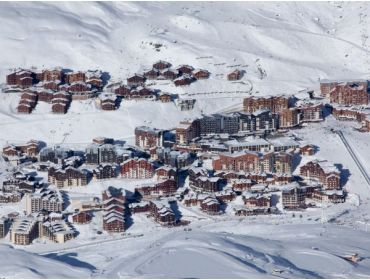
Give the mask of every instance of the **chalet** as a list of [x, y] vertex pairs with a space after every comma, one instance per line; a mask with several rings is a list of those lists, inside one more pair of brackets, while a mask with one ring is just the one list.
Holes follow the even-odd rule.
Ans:
[[64, 91], [61, 91], [54, 93], [52, 101], [53, 105], [55, 103], [62, 103], [69, 104], [72, 98], [70, 93]]
[[315, 151], [315, 149], [313, 145], [308, 144], [306, 145], [305, 145], [301, 147], [300, 148], [300, 153], [301, 155], [310, 156], [314, 155]]
[[252, 113], [259, 110], [263, 109], [267, 109], [269, 110], [273, 113], [277, 113], [281, 112], [281, 111], [289, 108], [289, 104], [290, 98], [287, 97], [283, 95], [279, 95], [281, 96], [259, 97], [252, 96], [250, 97], [244, 98], [243, 104], [244, 110], [245, 111], [249, 113]]
[[52, 105], [52, 112], [58, 114], [66, 114], [68, 110], [68, 105], [67, 105], [64, 103], [56, 103]]
[[103, 229], [109, 232], [121, 232], [125, 230], [124, 210], [125, 210], [124, 206], [126, 195], [122, 189], [118, 189], [113, 187], [110, 187], [102, 193], [102, 197], [104, 210], [103, 219]]
[[72, 215], [72, 219], [73, 223], [78, 224], [86, 224], [91, 222], [92, 217], [90, 213], [86, 211], [82, 211], [77, 213], [76, 213]]
[[159, 70], [155, 69], [152, 69], [144, 72], [144, 76], [146, 79], [153, 80], [157, 79], [160, 73]]
[[345, 202], [345, 195], [342, 190], [326, 190], [315, 189], [312, 194], [312, 199], [317, 201], [321, 203], [330, 203], [328, 202], [335, 203], [341, 203]]
[[42, 87], [46, 90], [49, 90], [58, 91], [61, 84], [60, 81], [47, 81], [42, 83]]
[[232, 179], [231, 182], [232, 189], [235, 191], [242, 191], [250, 189], [252, 185], [252, 181], [249, 179]]
[[193, 79], [191, 76], [187, 75], [184, 75], [179, 77], [174, 80], [173, 81], [176, 87], [177, 86], [186, 86], [190, 85], [193, 81]]
[[148, 201], [141, 201], [143, 202], [135, 203], [131, 203], [129, 206], [129, 208], [132, 214], [143, 213], [149, 212], [151, 208], [150, 206], [150, 202]]
[[21, 87], [22, 88], [27, 88], [32, 86], [35, 80], [35, 74], [31, 71], [22, 69], [18, 69], [8, 75], [7, 74], [6, 80], [8, 85]]
[[147, 160], [143, 158], [131, 158], [122, 163], [121, 168], [121, 175], [123, 178], [138, 179], [151, 178], [154, 174], [154, 165]]
[[275, 152], [274, 155], [274, 166], [273, 171], [279, 174], [290, 174], [292, 173], [293, 155], [287, 152], [281, 151], [279, 152]]
[[298, 126], [301, 122], [301, 117], [300, 110], [297, 108], [290, 108], [286, 109], [283, 109], [279, 114], [279, 126], [281, 129], [285, 129], [294, 127]]
[[9, 157], [24, 155], [30, 156], [34, 156], [38, 154], [40, 145], [39, 141], [33, 140], [31, 140], [24, 144], [14, 145], [12, 144], [4, 147], [3, 150], [3, 155]]
[[44, 102], [51, 103], [52, 100], [54, 96], [54, 90], [48, 90], [44, 89], [44, 90], [37, 91], [38, 99], [38, 101], [42, 101]]
[[191, 185], [194, 189], [205, 192], [216, 192], [220, 190], [223, 183], [223, 181], [221, 178], [217, 177], [212, 177], [200, 176], [196, 178], [195, 178], [194, 182]]
[[163, 146], [163, 135], [164, 131], [159, 129], [147, 127], [148, 126], [140, 126], [135, 128], [135, 142], [136, 146], [139, 146], [140, 148], [147, 149], [154, 147], [159, 147]]
[[177, 175], [177, 173], [176, 168], [166, 165], [165, 165], [156, 169], [155, 171], [157, 178], [157, 179], [161, 180], [162, 179], [176, 179]]
[[37, 181], [24, 180], [24, 181], [19, 182], [19, 185], [18, 190], [22, 192], [23, 193], [31, 193], [35, 191], [36, 187], [40, 186], [39, 185]]
[[34, 107], [30, 104], [19, 104], [17, 108], [17, 112], [20, 113], [30, 114], [32, 112], [33, 108]]
[[224, 204], [225, 204], [232, 201], [236, 198], [236, 196], [235, 192], [231, 189], [228, 188], [221, 191], [215, 193], [215, 197], [216, 197], [218, 201]]
[[214, 197], [210, 196], [207, 196], [201, 203], [201, 210], [211, 215], [216, 215], [220, 214], [221, 208], [220, 202]]
[[102, 76], [102, 72], [99, 70], [92, 71], [94, 70], [90, 70], [86, 72], [86, 83], [90, 85], [92, 86], [90, 87], [100, 90], [103, 86]]
[[123, 216], [122, 213], [119, 213], [114, 211], [110, 211], [110, 212], [105, 213], [103, 217], [103, 229], [108, 232], [113, 233], [123, 232], [125, 229], [125, 221]]
[[214, 158], [213, 162], [213, 166], [215, 170], [230, 170], [238, 172], [240, 171], [261, 173], [266, 172], [271, 173], [274, 168], [274, 153], [270, 152], [263, 153], [243, 150], [245, 151], [230, 153], [220, 153], [219, 156]]
[[34, 156], [38, 154], [39, 153], [40, 145], [41, 145], [39, 141], [35, 140], [31, 140], [27, 142], [27, 143], [19, 145], [16, 146], [18, 150], [19, 150], [23, 153], [28, 155], [29, 156]]
[[21, 99], [25, 99], [30, 100], [36, 102], [37, 102], [37, 93], [30, 91], [26, 91], [22, 93], [21, 98]]
[[283, 207], [287, 209], [291, 209], [304, 208], [305, 206], [306, 189], [302, 187], [301, 187], [296, 183], [292, 183], [288, 185], [285, 185], [282, 189], [282, 203]]
[[176, 143], [182, 145], [186, 145], [190, 143], [193, 139], [200, 136], [200, 123], [198, 119], [194, 119], [196, 120], [189, 120], [181, 121], [179, 125], [176, 128]]
[[130, 98], [142, 99], [147, 98], [156, 98], [155, 91], [149, 88], [143, 87], [139, 87], [132, 91], [131, 92]]
[[128, 78], [127, 79], [127, 85], [131, 87], [134, 86], [143, 86], [145, 82], [146, 79], [145, 78], [143, 75], [135, 74], [134, 75]]
[[102, 164], [95, 168], [94, 168], [92, 172], [93, 176], [94, 179], [99, 180], [113, 178], [117, 177], [116, 172], [117, 169], [115, 165], [107, 164]]
[[72, 94], [88, 92], [91, 91], [91, 85], [86, 83], [82, 81], [76, 81], [67, 86], [64, 86], [64, 85], [60, 87], [61, 90], [71, 92]]
[[131, 86], [123, 85], [118, 86], [120, 87], [115, 88], [114, 92], [118, 97], [122, 97], [124, 98], [130, 95], [130, 93], [132, 89], [132, 87]]
[[200, 206], [201, 202], [208, 196], [205, 194], [193, 192], [188, 192], [190, 193], [185, 194], [183, 198], [182, 202], [186, 207], [195, 206]]
[[115, 100], [109, 99], [105, 99], [101, 101], [101, 109], [105, 111], [114, 111], [116, 108]]
[[154, 218], [155, 221], [164, 226], [171, 226], [175, 225], [176, 221], [176, 217], [172, 209], [169, 207], [168, 203], [169, 202], [153, 200], [155, 201], [150, 201], [150, 209], [151, 214]]
[[172, 101], [173, 95], [169, 93], [164, 92], [160, 92], [159, 95], [158, 99], [163, 103], [167, 103]]
[[269, 183], [273, 184], [280, 185], [288, 184], [293, 181], [293, 179], [292, 174], [288, 174], [274, 173], [273, 176], [272, 181]]
[[51, 167], [48, 171], [48, 182], [55, 185], [59, 188], [78, 186], [83, 186], [87, 185], [89, 177], [89, 174], [85, 171], [87, 170], [80, 170], [70, 166], [69, 166], [65, 168], [66, 169]]
[[139, 194], [141, 197], [146, 198], [155, 198], [167, 196], [174, 195], [177, 189], [177, 185], [175, 180], [173, 179], [166, 179], [153, 184], [146, 184], [135, 188], [135, 193]]
[[367, 88], [368, 84], [368, 81], [366, 80], [329, 80], [323, 79], [325, 80], [321, 80], [320, 83], [321, 95], [329, 99], [330, 97], [330, 92], [334, 89], [339, 85], [344, 85], [348, 84], [348, 85], [352, 84], [356, 84], [360, 86], [363, 86]]
[[20, 99], [19, 104], [18, 102], [19, 107], [21, 105], [29, 105], [33, 110], [36, 106], [36, 102], [35, 100], [25, 99]]
[[271, 209], [273, 208], [248, 208], [245, 206], [238, 206], [233, 209], [236, 216], [249, 216], [262, 215], [271, 213]]
[[271, 197], [270, 195], [254, 193], [244, 193], [243, 196], [243, 201], [246, 208], [251, 209], [268, 209], [272, 206]]
[[179, 75], [179, 74], [177, 70], [169, 69], [167, 69], [163, 71], [162, 70], [161, 75], [165, 78], [163, 79], [171, 80], [175, 80]]
[[6, 156], [17, 156], [21, 153], [20, 152], [15, 145], [10, 145], [3, 147], [3, 155]]
[[369, 102], [369, 95], [367, 92], [367, 84], [359, 83], [340, 83], [335, 86], [329, 93], [331, 103], [335, 103], [344, 105], [348, 106], [355, 105], [367, 105]]
[[300, 105], [297, 104], [301, 114], [300, 122], [315, 122], [322, 121], [324, 120], [323, 111], [324, 105], [320, 102], [307, 102], [303, 103], [298, 104]]
[[106, 94], [100, 94], [100, 102], [101, 108], [102, 110], [106, 110], [111, 111], [116, 109], [116, 101], [117, 97], [113, 94], [104, 93]]
[[300, 167], [300, 175], [304, 178], [308, 180], [316, 180], [326, 188], [329, 189], [340, 189], [341, 185], [340, 184], [340, 176], [341, 174], [337, 167], [325, 160], [315, 160], [311, 161]]
[[153, 68], [159, 70], [163, 70], [167, 68], [171, 67], [171, 64], [168, 62], [161, 60], [157, 61], [157, 62], [153, 64]]
[[188, 170], [190, 184], [194, 184], [197, 178], [202, 176], [207, 177], [209, 176], [208, 171], [205, 167], [191, 166]]
[[62, 68], [58, 67], [56, 67], [52, 69], [46, 69], [42, 70], [41, 75], [42, 76], [37, 79], [45, 82], [53, 81], [57, 81], [62, 82], [64, 79], [64, 74]]
[[227, 79], [230, 81], [240, 80], [242, 76], [243, 72], [242, 74], [242, 71], [238, 70], [234, 70], [234, 71], [230, 73], [227, 75]]
[[71, 84], [77, 82], [85, 82], [86, 80], [86, 74], [84, 72], [78, 71], [79, 72], [74, 72], [66, 73], [65, 76], [66, 83]]
[[206, 70], [201, 69], [197, 69], [193, 71], [192, 74], [197, 80], [204, 79], [208, 79], [210, 75], [210, 73]]
[[179, 73], [181, 75], [185, 74], [190, 75], [191, 75], [194, 69], [192, 66], [188, 65], [179, 65], [176, 69]]
[[111, 186], [109, 188], [102, 192], [102, 196], [103, 204], [106, 206], [111, 204], [112, 197], [114, 200], [115, 204], [119, 203], [122, 207], [126, 199], [126, 194], [125, 190], [117, 188]]

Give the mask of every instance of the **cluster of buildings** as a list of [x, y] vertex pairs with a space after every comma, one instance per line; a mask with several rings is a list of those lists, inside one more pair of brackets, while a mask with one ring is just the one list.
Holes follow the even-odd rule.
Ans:
[[[345, 202], [346, 195], [341, 178], [341, 170], [335, 165], [326, 160], [319, 160], [314, 157], [316, 149], [313, 145], [300, 143], [295, 137], [287, 136], [286, 131], [304, 123], [323, 120], [323, 103], [316, 97], [303, 98], [282, 96], [266, 97], [248, 97], [244, 99], [244, 111], [227, 114], [204, 115], [199, 118], [181, 121], [174, 130], [166, 130], [144, 126], [135, 127], [135, 146], [119, 143], [110, 138], [97, 137], [81, 151], [60, 147], [43, 147], [42, 143], [34, 140], [18, 145], [8, 145], [3, 148], [3, 157], [21, 170], [25, 166], [36, 171], [29, 173], [17, 171], [4, 180], [0, 194], [0, 203], [17, 203], [24, 197], [27, 216], [0, 218], [0, 238], [8, 233], [14, 244], [28, 245], [36, 238], [45, 237], [52, 241], [62, 243], [75, 237], [77, 233], [71, 224], [85, 224], [91, 222], [97, 212], [101, 212], [102, 229], [109, 233], [121, 233], [130, 228], [127, 216], [143, 214], [162, 226], [184, 225], [178, 203], [185, 207], [195, 207], [207, 215], [220, 215], [226, 212], [239, 216], [260, 215], [277, 213], [283, 209], [291, 210], [302, 209], [319, 204]], [[142, 75], [136, 75], [127, 79], [127, 84], [112, 88], [112, 93], [101, 97], [101, 105], [104, 110], [116, 110], [118, 98], [131, 98], [151, 96], [145, 85], [146, 80], [167, 79], [174, 82], [189, 77], [200, 79], [209, 76], [184, 64], [173, 70], [168, 62], [160, 61]], [[121, 189], [110, 187], [102, 193], [102, 197], [79, 203], [71, 213], [66, 211], [66, 198], [61, 190], [88, 185], [91, 180], [108, 180], [113, 178], [136, 180], [145, 179], [145, 183], [138, 182], [132, 195]], [[364, 105], [363, 84], [354, 86], [331, 83], [322, 87], [323, 95], [341, 106]], [[364, 108], [355, 112], [348, 107], [334, 107], [333, 116], [365, 122], [367, 116]], [[63, 89], [62, 84], [72, 84], [86, 78], [83, 73], [75, 74], [63, 74], [58, 90]], [[33, 73], [32, 79], [42, 79], [38, 83], [56, 79], [58, 74], [46, 72], [37, 78]], [[28, 79], [14, 77], [9, 79], [16, 87], [27, 88]], [[233, 81], [240, 79], [243, 73], [235, 70], [226, 79]], [[37, 172], [45, 172], [47, 179], [45, 183], [37, 177]], [[102, 85], [93, 77], [94, 87], [98, 90]]]
[[21, 91], [22, 93], [17, 109], [19, 113], [31, 113], [36, 106], [38, 102], [46, 102], [52, 104], [52, 113], [66, 113], [72, 100], [82, 100], [98, 96], [98, 92], [101, 92], [103, 87], [102, 72], [98, 70], [84, 72], [80, 71], [75, 72], [57, 67], [52, 69], [14, 69], [7, 75], [6, 80], [10, 91]]
[[53, 242], [60, 243], [64, 243], [74, 238], [77, 234], [77, 233], [73, 226], [67, 221], [63, 219], [62, 215], [57, 215], [55, 216], [46, 212], [40, 212], [35, 214], [31, 214], [23, 217], [18, 217], [13, 220], [9, 232], [10, 240], [13, 244], [20, 245], [30, 245], [35, 239], [42, 238], [48, 239]]
[[261, 110], [268, 111], [275, 117], [276, 128], [286, 129], [296, 127], [303, 123], [310, 122], [324, 121], [323, 112], [324, 105], [321, 101], [311, 96], [303, 99], [299, 99], [294, 96], [288, 96], [280, 95], [278, 96], [273, 96], [255, 97], [253, 96], [245, 98], [243, 102], [244, 111], [250, 114], [255, 114]]
[[144, 70], [143, 74], [135, 74], [127, 78], [127, 80], [125, 84], [121, 82], [113, 83], [107, 85], [106, 90], [114, 94], [121, 99], [140, 99], [159, 100], [164, 103], [173, 101], [175, 97], [173, 94], [152, 89], [146, 86], [148, 82], [152, 82], [155, 80], [164, 80], [171, 81], [176, 86], [185, 86], [189, 85], [197, 80], [209, 78], [210, 74], [207, 70], [199, 69], [195, 69], [189, 65], [181, 65], [173, 69], [171, 63], [161, 60], [154, 63], [151, 69]]
[[357, 130], [365, 132], [370, 131], [370, 122], [368, 106], [369, 101], [368, 84], [368, 80], [321, 80], [320, 83], [321, 96], [329, 100], [332, 107], [332, 113], [334, 117], [340, 120], [349, 120], [356, 121], [362, 126]]
[[[339, 170], [326, 161], [319, 161], [326, 174], [313, 168], [319, 175], [318, 180], [313, 180], [312, 173], [307, 174], [306, 169], [309, 163], [301, 167], [300, 176], [293, 176], [294, 161], [301, 157], [312, 157], [316, 151], [314, 146], [300, 143], [292, 137], [280, 136], [272, 118], [267, 120], [264, 128], [259, 121], [257, 130], [247, 123], [243, 113], [226, 114], [217, 114], [193, 120], [182, 121], [175, 130], [175, 138], [172, 143], [164, 140], [168, 131], [145, 127], [139, 127], [135, 129], [136, 145], [148, 152], [152, 160], [162, 163], [164, 158], [158, 156], [158, 151], [168, 150], [168, 154], [174, 153], [191, 155], [186, 163], [180, 166], [166, 161], [167, 166], [163, 166], [154, 171], [158, 178], [163, 175], [164, 182], [149, 184], [136, 188], [136, 192], [146, 199], [157, 199], [174, 196], [186, 206], [198, 206], [200, 210], [208, 214], [217, 215], [222, 213], [231, 204], [235, 215], [252, 215], [272, 213], [277, 212], [277, 195], [285, 209], [296, 209], [305, 208], [316, 203], [332, 203], [345, 202], [345, 193], [341, 187]], [[264, 107], [255, 109], [272, 115], [289, 106], [289, 99], [279, 99], [275, 105], [273, 99], [266, 102], [268, 109]], [[176, 188], [172, 181], [176, 181], [176, 177], [171, 178], [171, 173], [175, 175], [177, 170], [178, 176], [184, 172], [189, 179], [188, 185]], [[242, 197], [243, 205], [233, 203], [238, 197]], [[211, 161], [211, 165], [204, 166], [205, 161]]]

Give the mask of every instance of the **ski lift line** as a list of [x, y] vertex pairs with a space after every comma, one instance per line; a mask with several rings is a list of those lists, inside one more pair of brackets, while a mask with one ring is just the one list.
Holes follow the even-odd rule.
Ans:
[[349, 144], [342, 132], [343, 131], [338, 130], [336, 131], [335, 131], [339, 136], [344, 145], [351, 156], [352, 158], [355, 162], [359, 169], [366, 181], [368, 185], [369, 190], [370, 188], [370, 178], [368, 174], [363, 166], [357, 157], [351, 146]]

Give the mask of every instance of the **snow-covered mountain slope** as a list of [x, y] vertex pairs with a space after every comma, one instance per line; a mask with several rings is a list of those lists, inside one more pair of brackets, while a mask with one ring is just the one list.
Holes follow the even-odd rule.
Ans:
[[[1, 49], [0, 81], [5, 81], [6, 69], [16, 67], [47, 67], [60, 66], [77, 70], [98, 69], [109, 72], [113, 80], [125, 79], [130, 74], [141, 71], [159, 59], [169, 60], [174, 66], [185, 63], [209, 70], [212, 74], [210, 80], [197, 82], [188, 87], [178, 88], [165, 82], [157, 84], [156, 88], [179, 94], [194, 93], [197, 100], [195, 110], [191, 112], [181, 112], [172, 104], [125, 102], [117, 112], [101, 112], [94, 102], [80, 103], [75, 101], [66, 116], [54, 116], [50, 114], [50, 106], [40, 103], [31, 115], [23, 116], [15, 113], [15, 109], [20, 97], [16, 94], [3, 94], [0, 106], [0, 128], [7, 132], [6, 138], [1, 134], [0, 145], [8, 141], [21, 141], [33, 138], [49, 142], [66, 143], [87, 142], [97, 135], [104, 135], [128, 140], [132, 137], [134, 126], [146, 124], [159, 127], [171, 128], [181, 119], [199, 114], [226, 111], [241, 107], [242, 97], [251, 93], [255, 95], [284, 93], [293, 94], [302, 89], [318, 87], [318, 78], [369, 77], [369, 64], [368, 17], [370, 4], [360, 2], [317, 2], [313, 3], [277, 2], [237, 2], [233, 3], [189, 2], [174, 3], [156, 2], [1, 2], [0, 7], [0, 33]], [[247, 71], [241, 83], [229, 83], [224, 76], [235, 68]], [[199, 94], [206, 92], [217, 92], [212, 94]], [[158, 50], [154, 44], [161, 44]], [[246, 94], [234, 92], [243, 90]], [[52, 136], [50, 131], [57, 131]]]
[[87, 278], [90, 274], [89, 270], [72, 266], [49, 258], [38, 256], [38, 255], [15, 249], [8, 245], [4, 245], [0, 244], [0, 278]]
[[[147, 234], [137, 239], [133, 238], [114, 242], [109, 242], [53, 253], [46, 255], [57, 260], [62, 260], [75, 253], [77, 260], [82, 261], [95, 268], [93, 277], [104, 278], [252, 278], [368, 278], [370, 274], [369, 257], [370, 248], [367, 244], [368, 233], [331, 225], [310, 224], [290, 225], [253, 224], [245, 220], [240, 222], [235, 221], [221, 222], [199, 227], [192, 225], [192, 231], [185, 232], [181, 229], [163, 230]], [[362, 259], [356, 266], [343, 258], [344, 257], [357, 252]]]
[[[357, 2], [279, 3], [244, 2], [236, 3], [214, 3], [198, 2], [186, 3], [126, 2], [60, 3], [41, 2], [37, 3], [1, 3], [0, 7], [2, 72], [8, 67], [51, 66], [59, 65], [69, 68], [77, 69], [98, 68], [109, 72], [117, 79], [140, 70], [145, 65], [149, 65], [156, 59], [167, 59], [175, 64], [189, 63], [197, 67], [207, 67], [213, 74], [227, 72], [227, 66], [239, 64], [244, 65], [251, 79], [256, 81], [259, 76], [258, 66], [267, 72], [266, 79], [258, 83], [262, 89], [274, 82], [274, 89], [306, 86], [320, 78], [354, 75], [363, 75], [370, 72], [369, 63], [368, 17], [370, 6], [366, 3]], [[151, 43], [159, 43], [163, 45], [158, 53]], [[271, 87], [265, 91], [274, 91]]]

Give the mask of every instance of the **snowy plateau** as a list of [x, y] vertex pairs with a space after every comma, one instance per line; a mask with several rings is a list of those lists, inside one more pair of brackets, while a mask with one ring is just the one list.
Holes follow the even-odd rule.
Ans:
[[[100, 69], [109, 73], [112, 81], [124, 80], [135, 73], [140, 73], [160, 58], [175, 65], [188, 64], [211, 71], [210, 79], [196, 82], [188, 87], [178, 87], [162, 81], [155, 86], [161, 90], [196, 99], [195, 108], [190, 111], [180, 111], [175, 104], [147, 101], [123, 101], [119, 109], [114, 111], [102, 111], [94, 100], [74, 101], [65, 115], [51, 114], [51, 104], [40, 104], [30, 115], [18, 114], [16, 110], [21, 93], [0, 92], [0, 149], [10, 143], [20, 143], [33, 139], [42, 140], [49, 145], [62, 144], [67, 147], [80, 148], [90, 143], [94, 137], [105, 136], [135, 144], [134, 128], [143, 125], [172, 130], [183, 119], [209, 114], [243, 110], [243, 97], [286, 94], [292, 95], [311, 90], [320, 93], [320, 79], [370, 79], [370, 3], [361, 2], [0, 2], [0, 85], [5, 86], [8, 69], [19, 67], [50, 68], [56, 66], [78, 70]], [[273, 215], [238, 217], [228, 212], [218, 216], [209, 216], [194, 208], [179, 206], [183, 217], [192, 222], [186, 227], [165, 228], [140, 215], [134, 217], [133, 225], [123, 234], [95, 234], [101, 227], [101, 217], [94, 218], [90, 224], [76, 226], [79, 232], [78, 237], [63, 244], [36, 239], [30, 246], [13, 245], [8, 236], [0, 240], [0, 278], [370, 278], [370, 234], [367, 229], [370, 218], [370, 186], [338, 135], [330, 129], [340, 129], [353, 148], [365, 171], [370, 174], [370, 133], [362, 133], [353, 129], [356, 123], [339, 121], [330, 116], [323, 122], [310, 124], [293, 132], [296, 136], [319, 147], [317, 156], [342, 165], [348, 172], [345, 186], [350, 195], [345, 203], [331, 204], [326, 209], [310, 209]], [[87, 186], [68, 189], [69, 196], [97, 196], [110, 185], [133, 191], [134, 184], [130, 180], [118, 179], [92, 183]], [[236, 66], [246, 71], [240, 83], [230, 83], [223, 75]], [[0, 204], [0, 215], [23, 210], [23, 201], [12, 204]], [[344, 259], [350, 254], [359, 254], [361, 261], [354, 263]], [[7, 172], [8, 164], [0, 158], [0, 177]]]

